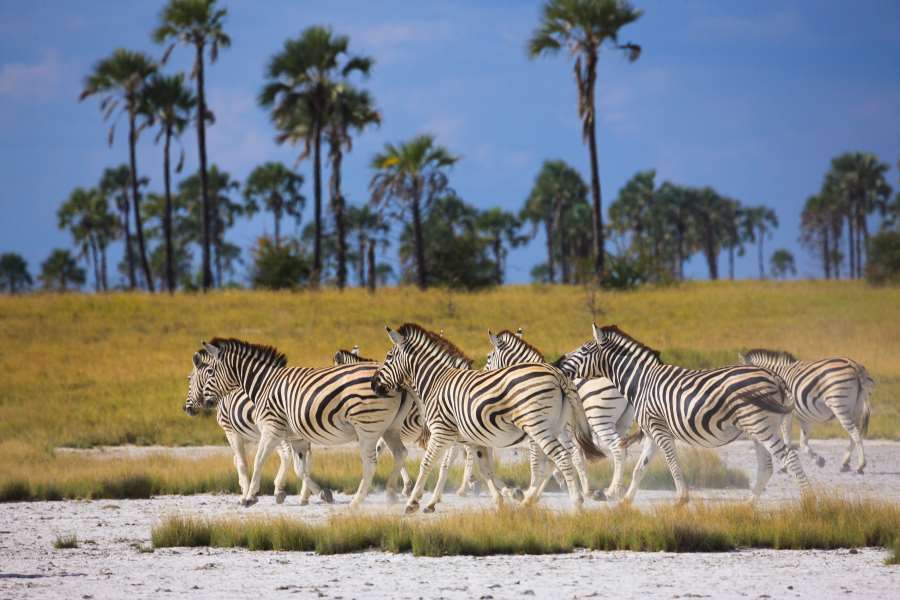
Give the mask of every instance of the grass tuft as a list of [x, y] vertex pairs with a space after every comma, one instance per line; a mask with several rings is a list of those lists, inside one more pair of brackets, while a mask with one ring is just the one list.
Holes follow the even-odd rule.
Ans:
[[56, 549], [73, 549], [79, 547], [78, 539], [76, 534], [62, 534], [56, 536], [53, 546]]
[[868, 500], [847, 500], [831, 498], [813, 498], [775, 508], [759, 508], [744, 504], [696, 504], [685, 507], [660, 506], [643, 512], [627, 505], [568, 514], [537, 508], [454, 512], [435, 518], [406, 518], [390, 515], [338, 515], [319, 525], [283, 517], [268, 519], [212, 519], [180, 515], [165, 517], [153, 527], [151, 534], [155, 547], [183, 546], [239, 547], [254, 550], [298, 550], [329, 554], [358, 552], [372, 549], [423, 556], [566, 553], [574, 549], [688, 552], [723, 552], [743, 547], [783, 549], [826, 549], [875, 546], [893, 547], [896, 561], [900, 523], [900, 505]]

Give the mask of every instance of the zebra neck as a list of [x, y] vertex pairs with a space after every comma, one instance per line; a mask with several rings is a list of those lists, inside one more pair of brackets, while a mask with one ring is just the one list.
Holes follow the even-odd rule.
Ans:
[[430, 364], [426, 365], [417, 360], [413, 362], [413, 371], [411, 379], [412, 389], [417, 396], [426, 404], [431, 396], [437, 385], [437, 381], [442, 373], [451, 368], [449, 366], [437, 364]]
[[638, 359], [624, 362], [619, 362], [613, 365], [610, 374], [610, 379], [622, 395], [634, 405], [641, 396], [641, 392], [647, 386], [649, 381], [660, 368], [665, 366], [658, 363], [642, 362]]
[[276, 367], [255, 361], [246, 360], [236, 362], [234, 369], [241, 387], [255, 405], [262, 397], [262, 391], [266, 382], [272, 373], [278, 369]]

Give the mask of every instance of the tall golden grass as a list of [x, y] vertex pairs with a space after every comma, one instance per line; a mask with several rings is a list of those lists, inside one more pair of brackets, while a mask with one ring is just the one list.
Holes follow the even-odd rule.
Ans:
[[485, 511], [455, 512], [435, 518], [359, 515], [336, 515], [320, 525], [288, 518], [258, 519], [210, 518], [179, 515], [165, 517], [151, 529], [151, 539], [155, 547], [195, 546], [240, 547], [255, 550], [295, 550], [331, 554], [377, 549], [392, 552], [410, 552], [417, 556], [561, 553], [576, 549], [693, 552], [729, 551], [740, 547], [786, 549], [825, 549], [873, 546], [890, 547], [896, 543], [900, 529], [900, 508], [897, 504], [830, 498], [809, 498], [801, 502], [772, 508], [752, 507], [746, 504], [696, 504], [686, 507], [659, 506], [645, 511], [623, 506], [572, 513], [562, 513], [539, 509], [511, 509]]
[[[488, 349], [487, 330], [523, 326], [529, 340], [553, 358], [588, 339], [591, 316], [587, 292], [575, 286], [508, 286], [485, 292], [463, 293], [433, 290], [424, 293], [408, 288], [383, 289], [372, 297], [361, 290], [302, 292], [221, 291], [203, 295], [157, 295], [137, 294], [3, 296], [0, 305], [0, 440], [19, 440], [40, 447], [135, 443], [177, 445], [221, 442], [222, 436], [212, 418], [187, 418], [181, 411], [192, 354], [201, 339], [223, 334], [273, 344], [285, 351], [293, 365], [327, 365], [335, 348], [359, 344], [366, 356], [382, 357], [389, 345], [382, 326], [410, 321], [441, 329], [481, 364]], [[662, 349], [665, 360], [695, 367], [733, 363], [739, 349], [757, 346], [783, 348], [803, 357], [848, 355], [864, 363], [877, 380], [870, 436], [900, 439], [900, 288], [871, 288], [860, 282], [743, 282], [702, 282], [625, 292], [598, 292], [595, 298], [599, 323], [616, 323], [649, 345]], [[815, 435], [842, 435], [836, 423], [814, 429]]]
[[[199, 458], [180, 458], [159, 454], [136, 458], [85, 457], [67, 453], [48, 454], [17, 441], [0, 443], [0, 502], [71, 499], [122, 498], [148, 498], [154, 495], [212, 493], [239, 493], [239, 485], [231, 458], [224, 455]], [[685, 473], [692, 487], [715, 488], [747, 488], [747, 476], [741, 471], [727, 468], [718, 456], [711, 451], [690, 450], [683, 453]], [[355, 492], [362, 474], [358, 453], [348, 451], [316, 452], [313, 464], [313, 476], [322, 486], [348, 494]], [[530, 474], [527, 462], [500, 463], [497, 475], [509, 484], [525, 488], [529, 482]], [[664, 461], [659, 458], [651, 464], [643, 484], [646, 489], [675, 489]], [[608, 485], [612, 468], [604, 462], [589, 465], [591, 480], [597, 485]], [[378, 489], [384, 486], [391, 468], [391, 457], [381, 457], [374, 481]], [[276, 462], [271, 460], [266, 466], [261, 488], [262, 494], [272, 494]], [[448, 489], [456, 489], [462, 477], [461, 466], [454, 466], [447, 483]], [[406, 465], [414, 478], [418, 472], [418, 461], [409, 460]], [[296, 490], [296, 480], [291, 474], [288, 491]]]

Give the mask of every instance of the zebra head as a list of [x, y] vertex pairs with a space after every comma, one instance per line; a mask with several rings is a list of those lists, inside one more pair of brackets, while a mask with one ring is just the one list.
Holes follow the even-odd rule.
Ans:
[[402, 387], [411, 388], [416, 364], [424, 361], [431, 365], [435, 363], [445, 366], [461, 369], [470, 369], [473, 361], [454, 345], [442, 337], [415, 324], [406, 323], [396, 331], [386, 326], [386, 330], [393, 345], [382, 364], [376, 371], [372, 379], [372, 390], [379, 395], [385, 395]]
[[359, 353], [359, 347], [355, 345], [352, 350], [339, 349], [333, 356], [333, 364], [336, 366], [341, 365], [362, 363], [363, 362], [377, 362], [372, 359], [361, 357]]
[[215, 338], [211, 343], [201, 342], [203, 347], [202, 351], [206, 358], [201, 361], [201, 366], [197, 367], [198, 375], [198, 384], [201, 392], [203, 408], [208, 409], [215, 407], [220, 400], [240, 386], [240, 382], [232, 369], [228, 368], [223, 360], [222, 351]]
[[487, 360], [484, 370], [495, 370], [513, 365], [532, 362], [537, 363], [545, 362], [543, 354], [524, 340], [520, 329], [515, 333], [505, 329], [496, 335], [489, 332], [492, 348], [487, 356]]
[[188, 393], [186, 401], [183, 408], [184, 412], [191, 416], [195, 416], [202, 410], [206, 408], [204, 401], [203, 394], [205, 383], [212, 373], [209, 357], [204, 348], [193, 355], [193, 364], [191, 372], [188, 378]]
[[561, 357], [554, 365], [571, 378], [584, 378], [605, 377], [616, 383], [615, 370], [621, 368], [629, 369], [638, 364], [661, 364], [660, 353], [635, 339], [614, 325], [600, 328], [592, 323], [593, 340], [588, 341], [579, 348]]
[[788, 352], [762, 349], [753, 349], [743, 353], [738, 354], [739, 361], [744, 364], [758, 366], [770, 370], [777, 370], [797, 362], [796, 358]]

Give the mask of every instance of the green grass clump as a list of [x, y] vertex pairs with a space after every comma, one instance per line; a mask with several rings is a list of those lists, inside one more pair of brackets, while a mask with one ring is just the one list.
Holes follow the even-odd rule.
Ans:
[[62, 534], [56, 536], [53, 546], [56, 549], [71, 549], [79, 547], [78, 539], [76, 534]]
[[297, 550], [333, 554], [375, 550], [424, 556], [564, 553], [576, 549], [687, 552], [719, 552], [743, 548], [804, 549], [831, 549], [845, 547], [894, 547], [895, 559], [900, 527], [900, 505], [876, 501], [812, 498], [775, 508], [759, 508], [744, 504], [697, 504], [685, 507], [662, 506], [645, 511], [626, 506], [567, 513], [531, 508], [453, 512], [434, 518], [407, 518], [390, 515], [335, 515], [323, 524], [311, 524], [284, 517], [269, 519], [209, 519], [182, 515], [165, 517], [151, 529], [154, 547], [189, 546], [238, 547], [256, 550]]
[[900, 536], [895, 536], [892, 548], [891, 549], [891, 553], [887, 559], [885, 560], [885, 564], [890, 565], [900, 565]]

